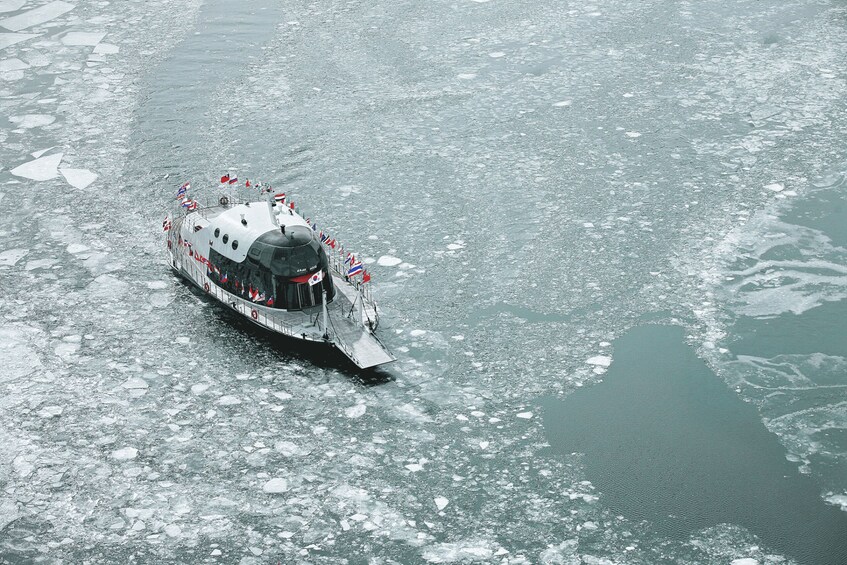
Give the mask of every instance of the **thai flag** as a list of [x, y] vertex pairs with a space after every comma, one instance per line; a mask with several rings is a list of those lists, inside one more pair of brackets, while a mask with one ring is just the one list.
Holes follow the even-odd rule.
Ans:
[[190, 201], [190, 205], [186, 208], [190, 211], [195, 210], [198, 208], [198, 203], [195, 201]]
[[309, 286], [313, 286], [319, 283], [323, 280], [323, 271], [321, 270], [311, 275], [308, 280]]
[[220, 280], [221, 283], [227, 283], [228, 281], [228, 273], [224, 273]]
[[262, 302], [266, 301], [266, 297], [264, 293], [263, 292], [259, 294], [253, 299], [253, 300], [257, 302]]
[[355, 258], [354, 257], [352, 254], [348, 253], [346, 259], [345, 257], [344, 263], [345, 265], [349, 265]]
[[169, 231], [171, 227], [171, 221], [168, 215], [166, 217], [163, 222], [163, 231]]
[[360, 274], [363, 272], [363, 268], [361, 263], [357, 263], [352, 265], [351, 265], [347, 272], [347, 276], [355, 276]]
[[238, 180], [237, 176], [233, 176], [229, 178], [228, 183], [228, 184], [232, 185], [238, 182]]
[[274, 197], [275, 201], [279, 203], [284, 204], [286, 199], [286, 194], [284, 193], [278, 193], [274, 195]]
[[182, 184], [179, 188], [181, 190], [186, 190], [190, 189], [191, 185], [190, 186], [190, 181], [186, 181], [186, 182]]
[[271, 307], [275, 304], [274, 303], [273, 297], [269, 297], [266, 304], [267, 304], [267, 306]]
[[184, 186], [179, 188], [176, 194], [176, 199], [181, 199], [185, 197], [187, 190]]
[[181, 203], [181, 207], [185, 208], [189, 208], [189, 210], [193, 202], [192, 200], [185, 200]]
[[325, 244], [328, 242], [329, 238], [330, 237], [326, 234], [322, 232], [320, 232], [320, 238], [321, 242]]

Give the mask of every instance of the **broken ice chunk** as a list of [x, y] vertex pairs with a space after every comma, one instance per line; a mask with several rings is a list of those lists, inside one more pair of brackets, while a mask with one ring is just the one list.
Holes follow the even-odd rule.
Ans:
[[287, 480], [283, 478], [273, 478], [265, 483], [262, 490], [266, 493], [275, 494], [287, 492], [289, 488]]
[[61, 161], [64, 153], [58, 153], [52, 155], [41, 157], [25, 163], [15, 168], [10, 171], [13, 175], [33, 180], [40, 181], [48, 180], [58, 176], [57, 168]]
[[0, 27], [13, 31], [19, 31], [37, 25], [45, 23], [58, 17], [73, 9], [74, 5], [58, 0], [0, 21]]
[[70, 185], [79, 189], [84, 189], [97, 179], [98, 175], [86, 169], [77, 169], [63, 168], [58, 170]]
[[137, 457], [138, 451], [135, 447], [125, 447], [120, 449], [119, 449], [112, 452], [112, 457], [117, 460], [122, 461], [135, 459]]
[[97, 46], [106, 34], [101, 32], [69, 32], [60, 40], [64, 45], [73, 46]]
[[31, 39], [39, 36], [39, 34], [30, 34], [8, 33], [0, 33], [0, 49], [8, 47], [17, 43]]

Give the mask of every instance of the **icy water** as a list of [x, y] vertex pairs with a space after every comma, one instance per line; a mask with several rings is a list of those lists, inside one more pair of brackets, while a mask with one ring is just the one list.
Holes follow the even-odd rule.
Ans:
[[[843, 563], [847, 499], [847, 249], [845, 6], [840, 2], [564, 2], [306, 3], [220, 0], [121, 2], [0, 0], [0, 361], [0, 562], [331, 563]], [[381, 335], [400, 361], [377, 373], [358, 374], [336, 356], [259, 335], [173, 278], [164, 262], [161, 223], [178, 184], [190, 179], [199, 200], [216, 198], [214, 179], [227, 169], [284, 188], [320, 225], [367, 259], [382, 312]], [[656, 414], [674, 415], [672, 431], [657, 424]], [[695, 451], [683, 439], [694, 435], [709, 448]]]

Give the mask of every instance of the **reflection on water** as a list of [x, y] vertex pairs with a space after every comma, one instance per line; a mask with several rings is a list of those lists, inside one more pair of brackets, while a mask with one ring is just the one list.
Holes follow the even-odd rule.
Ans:
[[646, 520], [664, 535], [684, 539], [697, 530], [721, 523], [739, 524], [758, 536], [764, 544], [805, 564], [831, 564], [847, 562], [847, 514], [821, 501], [819, 486], [785, 458], [785, 449], [764, 426], [755, 407], [742, 401], [684, 344], [682, 328], [650, 325], [633, 329], [615, 342], [615, 359], [603, 383], [576, 392], [563, 401], [549, 398], [544, 404], [546, 434], [553, 448], [564, 453], [583, 452], [587, 473], [611, 509], [635, 520]]

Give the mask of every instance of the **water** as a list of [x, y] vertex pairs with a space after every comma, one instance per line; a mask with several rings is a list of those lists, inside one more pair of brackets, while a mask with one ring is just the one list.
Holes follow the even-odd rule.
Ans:
[[635, 521], [645, 521], [663, 535], [684, 540], [694, 531], [725, 523], [739, 524], [759, 537], [764, 544], [804, 563], [841, 563], [847, 560], [847, 514], [820, 500], [820, 486], [785, 459], [785, 448], [762, 424], [757, 409], [738, 398], [684, 343], [684, 330], [673, 326], [640, 326], [615, 341], [616, 360], [601, 384], [576, 392], [563, 401], [550, 398], [544, 404], [545, 428], [552, 447], [563, 454], [585, 453], [584, 463], [590, 480], [604, 495], [609, 507]]
[[[629, 364], [625, 346], [648, 320], [685, 329], [662, 341], [706, 395], [701, 426], [681, 415], [683, 430], [727, 430], [708, 416], [716, 410], [745, 431], [737, 444], [747, 459], [717, 454], [692, 472], [683, 448], [639, 414], [625, 430], [652, 447], [669, 446], [668, 465], [651, 468], [644, 493], [674, 483], [721, 502], [748, 480], [761, 493], [773, 479], [811, 522], [838, 525], [847, 503], [844, 325], [844, 120], [845, 58], [843, 6], [836, 2], [638, 3], [347, 3], [209, 2], [77, 3], [71, 11], [0, 41], [0, 196], [0, 355], [6, 369], [0, 380], [0, 560], [19, 562], [361, 562], [368, 555], [376, 562], [629, 563], [827, 563], [842, 556], [836, 535], [832, 550], [807, 548], [805, 523], [785, 510], [769, 511], [760, 495], [746, 515], [735, 504], [673, 507], [680, 519], [668, 521], [657, 506], [629, 504], [616, 486], [634, 480], [617, 460], [597, 473], [592, 459], [612, 436], [599, 431], [575, 451], [557, 449], [557, 409], [590, 394], [601, 407], [615, 402], [615, 382]], [[216, 198], [216, 178], [226, 170], [282, 187], [323, 228], [366, 259], [382, 311], [382, 337], [400, 360], [383, 373], [362, 375], [332, 356], [256, 333], [174, 279], [165, 266], [160, 226], [177, 185], [190, 178], [197, 198]], [[718, 474], [750, 459], [762, 463], [761, 473]], [[36, 6], [0, 2], [11, 16]], [[17, 170], [44, 149], [46, 160]]]

